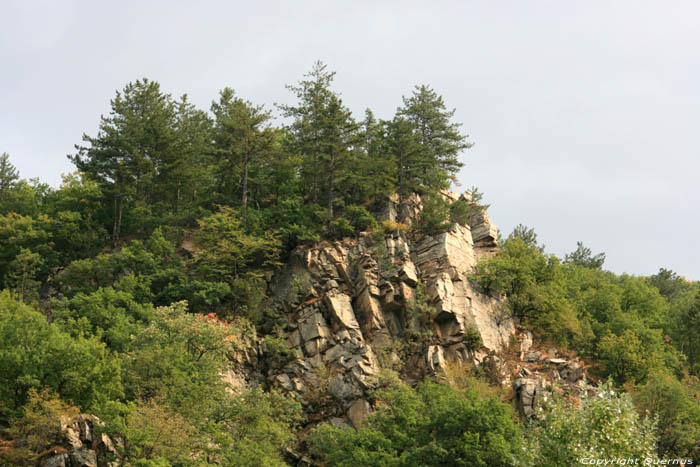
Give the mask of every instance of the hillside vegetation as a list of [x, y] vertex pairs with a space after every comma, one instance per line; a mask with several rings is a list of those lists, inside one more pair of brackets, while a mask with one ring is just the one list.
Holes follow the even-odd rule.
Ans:
[[[462, 465], [467, 466], [574, 465], [584, 458], [631, 458], [700, 459], [700, 285], [664, 268], [649, 278], [605, 272], [603, 254], [595, 255], [582, 244], [563, 259], [547, 253], [532, 229], [521, 226], [499, 243], [498, 254], [484, 257], [473, 271], [463, 271], [479, 292], [500, 302], [498, 319], [513, 320], [542, 344], [576, 354], [585, 360], [590, 381], [576, 397], [554, 387], [536, 416], [525, 420], [514, 411], [508, 391], [470, 365], [450, 366], [452, 373], [415, 382], [402, 377], [396, 363], [385, 364], [371, 395], [374, 411], [354, 428], [316, 422], [308, 408], [324, 404], [323, 386], [303, 400], [266, 384], [232, 387], [225, 376], [242, 355], [256, 353], [260, 367], [293, 358], [280, 310], [271, 305], [270, 278], [286, 264], [295, 248], [369, 234], [381, 246], [386, 236], [436, 236], [469, 223], [470, 217], [486, 208], [476, 187], [460, 199], [444, 195], [463, 165], [459, 156], [472, 145], [440, 95], [428, 86], [416, 86], [389, 120], [377, 119], [369, 109], [358, 122], [332, 87], [334, 75], [320, 62], [296, 84], [288, 86], [295, 103], [275, 107], [284, 124], [275, 124], [273, 113], [224, 87], [207, 112], [163, 91], [158, 83], [144, 79], [129, 83], [115, 95], [96, 135], [85, 135], [70, 158], [76, 169], [55, 189], [35, 179], [22, 179], [6, 153], [0, 157], [0, 465], [42, 465], [64, 442], [66, 427], [83, 414], [96, 415], [94, 439], [105, 434], [100, 461], [132, 466], [257, 465]], [[417, 297], [403, 308], [418, 317], [435, 318], [417, 283]], [[397, 201], [397, 219], [379, 221], [388, 198]], [[410, 211], [415, 199], [421, 199], [421, 210]], [[470, 347], [480, 347], [478, 332]]]

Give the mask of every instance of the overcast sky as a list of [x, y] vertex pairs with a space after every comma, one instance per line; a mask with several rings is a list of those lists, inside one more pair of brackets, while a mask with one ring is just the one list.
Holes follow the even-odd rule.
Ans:
[[662, 266], [694, 280], [700, 279], [700, 187], [700, 2], [588, 1], [422, 1], [238, 1], [146, 2], [52, 1], [0, 1], [0, 151], [7, 151], [23, 177], [37, 177], [54, 185], [73, 168], [66, 158], [83, 133], [95, 135], [100, 115], [109, 111], [109, 99], [128, 82], [145, 76], [160, 82], [164, 90], [178, 96], [187, 92], [194, 103], [207, 110], [220, 89], [228, 85], [253, 103], [291, 102], [284, 85], [296, 82], [319, 58], [337, 72], [335, 87], [358, 116], [369, 106], [380, 117], [389, 119], [415, 84], [431, 84], [444, 98], [476, 145], [464, 154], [465, 167], [459, 177], [464, 189], [476, 184], [485, 194], [492, 218], [506, 235], [520, 222], [534, 228], [549, 251], [561, 255], [574, 249], [578, 240], [608, 257], [604, 267], [619, 273], [653, 274]]

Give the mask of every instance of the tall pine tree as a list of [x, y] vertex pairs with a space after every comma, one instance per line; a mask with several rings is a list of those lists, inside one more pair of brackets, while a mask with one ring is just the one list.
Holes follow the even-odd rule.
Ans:
[[3, 153], [0, 157], [0, 198], [2, 198], [12, 189], [19, 178], [19, 174], [15, 166], [10, 162], [8, 153]]
[[421, 181], [423, 185], [435, 189], [445, 188], [449, 186], [450, 178], [454, 177], [464, 164], [459, 159], [460, 152], [473, 146], [467, 140], [467, 136], [460, 132], [461, 124], [452, 122], [455, 110], [448, 110], [445, 105], [442, 96], [438, 95], [432, 88], [426, 85], [415, 86], [412, 96], [403, 98], [403, 107], [398, 109], [397, 115], [404, 118], [414, 126], [414, 133], [419, 137], [422, 147], [422, 160], [419, 165], [422, 172]]
[[261, 106], [256, 106], [249, 102], [237, 97], [231, 88], [226, 88], [221, 91], [219, 101], [212, 103], [212, 112], [216, 118], [214, 136], [216, 152], [220, 159], [218, 174], [220, 180], [219, 184], [230, 192], [233, 188], [226, 180], [238, 180], [240, 188], [240, 202], [244, 215], [248, 209], [251, 172], [268, 158], [275, 142], [274, 130], [268, 125], [272, 115]]
[[319, 202], [321, 180], [320, 164], [325, 155], [322, 130], [324, 116], [333, 94], [330, 89], [335, 73], [327, 70], [327, 66], [320, 61], [316, 61], [310, 72], [296, 85], [288, 85], [287, 88], [295, 94], [298, 100], [297, 105], [280, 105], [283, 116], [295, 119], [288, 127], [295, 149], [301, 153], [303, 158], [302, 177], [310, 188], [310, 198], [313, 203]]

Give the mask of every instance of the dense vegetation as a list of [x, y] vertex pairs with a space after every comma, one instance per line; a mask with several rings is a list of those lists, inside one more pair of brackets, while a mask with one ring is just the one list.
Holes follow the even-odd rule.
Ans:
[[[119, 453], [128, 465], [283, 465], [283, 448], [295, 444], [301, 419], [298, 402], [262, 388], [232, 394], [222, 379], [230, 357], [266, 335], [263, 352], [283, 352], [275, 337], [280, 320], [266, 303], [265, 273], [274, 270], [296, 245], [378, 229], [374, 213], [395, 192], [401, 205], [414, 193], [421, 194], [424, 210], [410, 228], [429, 235], [466, 221], [471, 205], [447, 201], [438, 193], [449, 186], [462, 165], [458, 156], [471, 145], [439, 95], [428, 86], [417, 86], [390, 120], [377, 120], [369, 109], [358, 122], [332, 87], [334, 74], [319, 63], [290, 89], [295, 102], [277, 107], [285, 124], [274, 126], [273, 113], [224, 88], [207, 112], [162, 91], [158, 83], [144, 79], [130, 83], [114, 97], [96, 136], [85, 135], [70, 158], [77, 168], [55, 189], [35, 179], [23, 180], [5, 153], [0, 161], [0, 431], [17, 441], [12, 449], [0, 449], [0, 462], [26, 466], [52, 444], [59, 416], [89, 411], [107, 422], [104, 429], [124, 440]], [[582, 244], [562, 261], [546, 253], [531, 229], [520, 226], [503, 244], [499, 256], [481, 263], [471, 278], [487, 293], [507, 298], [502, 314], [519, 318], [541, 338], [575, 350], [595, 364], [592, 374], [611, 383], [579, 407], [557, 398], [537, 425], [527, 431], [508, 404], [473, 378], [458, 386], [426, 381], [414, 389], [392, 378], [373, 394], [378, 409], [358, 431], [321, 426], [305, 441], [318, 460], [333, 465], [530, 465], [549, 459], [563, 466], [580, 454], [642, 455], [654, 449], [662, 456], [697, 457], [700, 443], [700, 340], [700, 287], [665, 269], [651, 277], [617, 276], [601, 269], [605, 255], [593, 255]]]
[[641, 413], [658, 415], [658, 453], [667, 457], [698, 458], [700, 442], [700, 371], [697, 335], [700, 331], [700, 283], [687, 281], [669, 270], [661, 269], [658, 274], [648, 277], [618, 275], [602, 270], [604, 254], [594, 255], [582, 244], [562, 261], [554, 255], [546, 254], [532, 229], [520, 225], [502, 244], [499, 256], [480, 263], [472, 279], [492, 295], [504, 295], [507, 299], [504, 315], [518, 317], [542, 339], [575, 350], [592, 364], [589, 373], [600, 378], [607, 378], [619, 388], [623, 388], [631, 394]]

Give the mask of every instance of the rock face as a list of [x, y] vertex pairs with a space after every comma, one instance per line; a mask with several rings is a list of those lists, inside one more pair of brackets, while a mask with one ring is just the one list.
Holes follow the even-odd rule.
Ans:
[[105, 434], [96, 435], [95, 427], [101, 424], [99, 419], [91, 415], [80, 415], [61, 426], [61, 432], [63, 436], [63, 443], [52, 448], [43, 453], [39, 459], [38, 465], [42, 467], [114, 467], [120, 464], [116, 457], [115, 442]]
[[550, 384], [555, 382], [559, 389], [570, 395], [576, 396], [585, 388], [586, 377], [584, 364], [576, 358], [557, 356], [555, 349], [551, 349], [545, 353], [544, 351], [529, 351], [534, 343], [530, 331], [525, 331], [519, 335], [520, 348], [519, 358], [509, 362], [511, 368], [505, 370], [505, 373], [515, 374], [519, 377], [512, 382], [515, 406], [524, 418], [529, 419], [538, 416], [539, 404], [548, 397]]
[[[402, 376], [409, 380], [418, 380], [435, 373], [450, 361], [465, 363], [481, 362], [477, 355], [498, 351], [508, 344], [510, 336], [515, 332], [514, 322], [497, 320], [498, 300], [480, 293], [467, 279], [479, 259], [496, 251], [497, 230], [484, 211], [472, 215], [468, 226], [456, 225], [451, 230], [434, 236], [397, 230], [386, 235], [363, 233], [358, 237], [300, 247], [293, 251], [287, 264], [269, 283], [274, 306], [283, 314], [286, 325], [287, 344], [296, 356], [279, 368], [269, 368], [264, 376], [268, 383], [304, 396], [323, 386], [335, 399], [335, 412], [325, 414], [327, 418], [342, 418], [356, 427], [372, 410], [367, 395], [368, 390], [376, 386], [380, 368], [401, 360], [404, 365]], [[386, 220], [394, 220], [402, 210], [412, 217], [420, 208], [415, 198], [400, 208], [394, 199], [383, 212]], [[476, 349], [474, 335], [482, 336], [483, 348]]]

